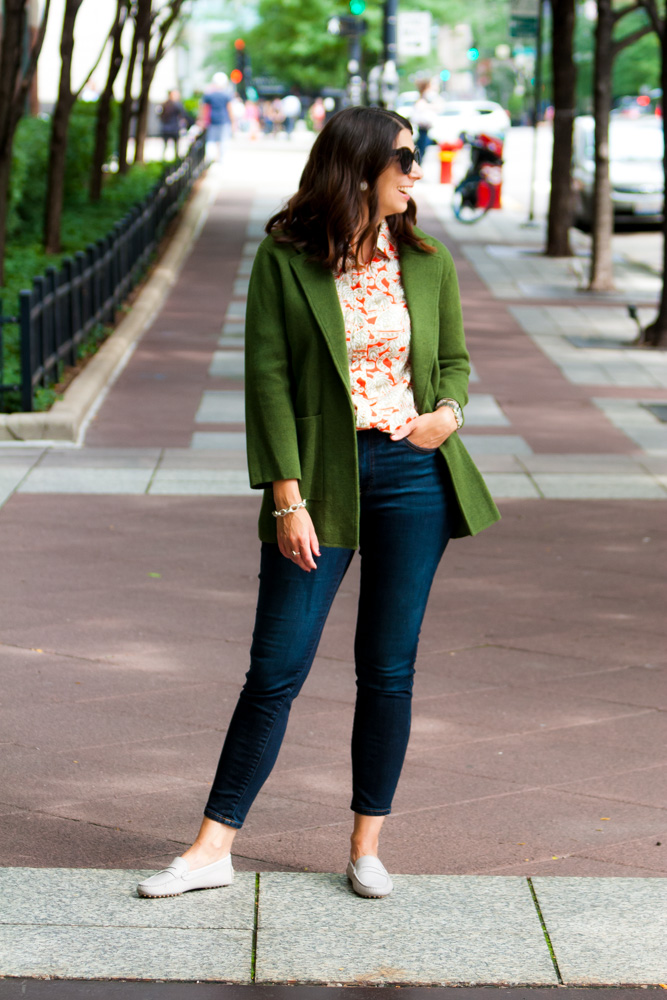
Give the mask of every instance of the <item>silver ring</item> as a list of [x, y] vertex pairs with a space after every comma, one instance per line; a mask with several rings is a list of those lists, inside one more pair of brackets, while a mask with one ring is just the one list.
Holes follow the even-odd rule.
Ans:
[[293, 549], [291, 553], [293, 557], [298, 557], [300, 554], [300, 552], [294, 550]]

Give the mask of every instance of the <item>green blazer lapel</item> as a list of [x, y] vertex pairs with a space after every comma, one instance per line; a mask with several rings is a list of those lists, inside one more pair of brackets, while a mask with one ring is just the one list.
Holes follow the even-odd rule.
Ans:
[[332, 273], [328, 271], [317, 262], [309, 260], [304, 253], [291, 258], [290, 264], [306, 296], [315, 317], [323, 333], [335, 365], [349, 392], [349, 369], [344, 321]]
[[413, 390], [417, 409], [421, 412], [437, 354], [439, 338], [439, 301], [443, 262], [438, 256], [430, 255], [409, 246], [402, 246], [400, 254], [401, 276], [411, 322], [411, 343], [410, 348]]

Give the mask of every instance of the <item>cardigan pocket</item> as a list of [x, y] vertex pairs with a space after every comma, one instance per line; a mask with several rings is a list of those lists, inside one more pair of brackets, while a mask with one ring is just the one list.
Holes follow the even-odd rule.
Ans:
[[321, 415], [305, 417], [296, 417], [296, 425], [301, 472], [300, 487], [302, 496], [307, 499], [318, 500], [322, 498], [323, 490], [322, 420]]

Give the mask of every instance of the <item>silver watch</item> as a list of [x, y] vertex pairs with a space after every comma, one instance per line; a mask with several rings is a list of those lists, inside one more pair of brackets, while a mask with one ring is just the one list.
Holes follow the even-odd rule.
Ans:
[[455, 400], [451, 398], [444, 398], [437, 401], [435, 409], [437, 409], [443, 406], [447, 406], [453, 411], [457, 425], [457, 430], [462, 427], [464, 422], [462, 409], [459, 403]]

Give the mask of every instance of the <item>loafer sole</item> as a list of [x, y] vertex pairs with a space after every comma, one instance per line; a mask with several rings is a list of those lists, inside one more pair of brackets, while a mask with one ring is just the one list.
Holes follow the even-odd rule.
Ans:
[[177, 892], [167, 893], [141, 891], [138, 887], [137, 891], [138, 895], [143, 898], [168, 898], [178, 896], [190, 891], [203, 891], [225, 887], [231, 885], [233, 882], [223, 882], [218, 885], [210, 886], [201, 886], [203, 887], [194, 886], [191, 888], [184, 888]]

